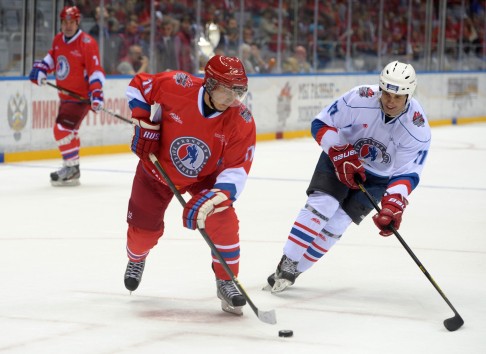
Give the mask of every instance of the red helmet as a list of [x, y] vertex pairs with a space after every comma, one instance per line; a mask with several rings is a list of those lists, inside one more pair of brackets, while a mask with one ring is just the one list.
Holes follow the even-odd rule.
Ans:
[[247, 90], [248, 81], [243, 64], [237, 57], [229, 57], [218, 55], [214, 55], [207, 63], [205, 67], [205, 71], [204, 84], [206, 85], [209, 79], [213, 79], [219, 83], [231, 89], [240, 89]]
[[76, 6], [67, 6], [63, 8], [60, 14], [60, 19], [63, 20], [74, 20], [72, 19], [79, 21], [81, 17], [81, 14], [79, 10]]

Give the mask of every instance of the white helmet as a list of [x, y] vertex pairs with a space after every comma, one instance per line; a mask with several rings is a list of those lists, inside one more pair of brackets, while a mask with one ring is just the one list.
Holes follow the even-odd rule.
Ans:
[[393, 61], [385, 66], [380, 75], [379, 82], [380, 88], [384, 91], [399, 95], [408, 95], [407, 101], [410, 100], [417, 86], [417, 80], [415, 71], [412, 65], [395, 61]]

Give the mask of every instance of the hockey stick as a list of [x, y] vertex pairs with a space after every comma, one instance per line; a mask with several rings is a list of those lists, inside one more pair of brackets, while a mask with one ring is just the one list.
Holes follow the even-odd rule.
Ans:
[[[56, 85], [46, 80], [43, 81], [47, 84], [47, 85], [52, 87], [63, 93], [79, 100], [85, 103], [90, 103], [90, 100], [75, 93], [71, 91]], [[127, 123], [133, 124], [132, 123], [132, 121], [110, 110], [108, 110], [103, 107], [102, 106], [101, 110]]]
[[[226, 262], [210, 238], [205, 229], [197, 227], [198, 230], [210, 248], [213, 253], [219, 261], [228, 275], [229, 275], [234, 283], [259, 319], [264, 322], [270, 324], [276, 324], [276, 317], [275, 310], [265, 311], [261, 311], [255, 306], [235, 275]], [[149, 154], [150, 158], [157, 170], [163, 177], [169, 187], [180, 203], [184, 208], [186, 202], [173, 183], [161, 165], [156, 156], [152, 153]]]
[[[461, 327], [464, 323], [464, 321], [448, 299], [438, 285], [434, 280], [420, 261], [395, 228], [391, 224], [390, 228], [391, 230], [402, 245], [404, 247], [423, 273], [432, 284], [439, 293], [455, 314], [453, 317], [447, 319], [443, 322], [445, 327], [450, 331], [455, 331]], [[358, 186], [372, 204], [377, 211], [380, 212], [380, 208], [374, 199], [365, 188], [362, 183], [358, 182]]]

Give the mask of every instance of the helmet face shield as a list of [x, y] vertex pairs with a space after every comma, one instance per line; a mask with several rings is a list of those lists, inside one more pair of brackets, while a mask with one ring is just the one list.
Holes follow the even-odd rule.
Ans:
[[248, 92], [247, 86], [233, 85], [235, 86], [230, 87], [219, 82], [214, 79], [208, 79], [206, 83], [206, 88], [213, 102], [219, 105], [226, 106], [232, 106], [230, 107], [239, 106], [244, 100]]

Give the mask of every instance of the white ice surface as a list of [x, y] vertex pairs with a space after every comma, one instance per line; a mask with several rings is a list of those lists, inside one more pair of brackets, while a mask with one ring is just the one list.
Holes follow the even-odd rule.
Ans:
[[[82, 157], [82, 186], [73, 188], [56, 188], [49, 185], [49, 173], [59, 167], [59, 160], [51, 160], [0, 165], [0, 353], [89, 353], [93, 354], [158, 353], [399, 353], [486, 354], [486, 125], [433, 128], [432, 149], [419, 186], [412, 195], [399, 232], [466, 322], [457, 332], [448, 332], [441, 322], [454, 314], [395, 237], [381, 238], [369, 217], [358, 227], [353, 225], [331, 251], [284, 293], [274, 295], [261, 290], [269, 274], [274, 271], [293, 220], [306, 200], [305, 191], [319, 154], [319, 147], [310, 139], [258, 143], [253, 169], [246, 188], [236, 205], [241, 225], [241, 266], [239, 280], [256, 306], [263, 311], [275, 309], [278, 323], [272, 326], [261, 322], [247, 305], [241, 318], [221, 312], [210, 264], [210, 250], [198, 232], [184, 229], [181, 224], [181, 207], [175, 198], [166, 214], [166, 233], [148, 257], [142, 284], [131, 296], [122, 283], [127, 260], [125, 251], [126, 209], [137, 158], [131, 154]], [[279, 329], [293, 329], [293, 338], [278, 338]]]

